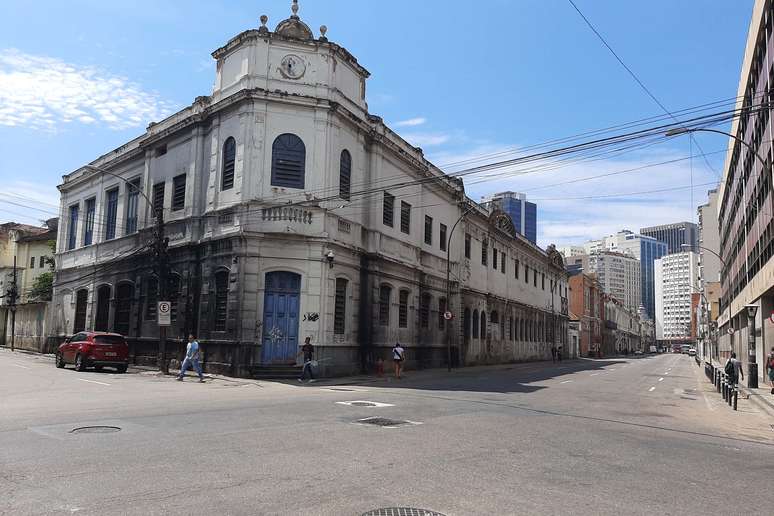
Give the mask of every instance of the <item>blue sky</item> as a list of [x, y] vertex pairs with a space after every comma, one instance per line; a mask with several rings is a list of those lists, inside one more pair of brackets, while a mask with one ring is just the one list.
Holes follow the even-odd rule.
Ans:
[[[300, 0], [300, 17], [314, 29], [327, 24], [329, 39], [347, 47], [372, 74], [368, 84], [368, 106], [439, 165], [495, 153], [511, 158], [528, 145], [663, 114], [601, 44], [566, 0], [492, 0], [480, 3], [458, 0], [366, 2], [359, 0]], [[268, 14], [270, 28], [290, 14], [290, 0], [238, 1], [135, 1], [130, 3], [87, 0], [20, 2], [6, 1], [0, 21], [0, 207], [0, 219], [31, 223], [55, 213], [60, 177], [143, 132], [147, 124], [191, 103], [196, 96], [209, 94], [215, 77], [211, 52], [243, 30], [259, 26], [259, 15]], [[638, 192], [717, 181], [723, 166], [724, 139], [710, 135], [699, 140], [715, 172], [699, 158], [690, 159], [692, 145], [687, 137], [615, 157], [522, 176], [506, 175], [487, 181], [466, 180], [466, 189], [473, 199], [502, 189], [524, 191], [539, 204], [539, 244], [568, 244], [626, 229], [695, 218], [695, 206], [705, 201], [707, 185], [672, 192], [591, 199], [571, 198]], [[672, 111], [735, 96], [753, 0], [651, 0], [647, 1], [575, 0], [578, 6], [660, 101]], [[650, 168], [566, 185], [546, 186], [591, 176], [646, 166]]]

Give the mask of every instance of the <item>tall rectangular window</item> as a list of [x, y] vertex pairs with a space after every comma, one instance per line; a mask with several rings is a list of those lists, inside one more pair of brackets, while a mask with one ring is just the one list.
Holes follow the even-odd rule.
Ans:
[[446, 251], [447, 249], [447, 226], [443, 224], [440, 224], [439, 230], [440, 248], [441, 251]]
[[186, 187], [186, 173], [173, 178], [173, 186], [172, 211], [177, 211], [181, 210], [185, 207]]
[[126, 225], [125, 235], [134, 234], [137, 230], [138, 224], [138, 209], [139, 195], [140, 181], [138, 178], [127, 185]]
[[348, 281], [343, 278], [337, 278], [335, 286], [334, 320], [334, 334], [341, 335], [345, 334], [346, 316], [346, 294]]
[[545, 273], [542, 273], [541, 282], [541, 286], [542, 290], [545, 290]]
[[408, 328], [408, 302], [409, 292], [405, 290], [401, 290], [399, 294], [399, 320], [398, 320], [400, 328]]
[[384, 192], [383, 203], [383, 224], [390, 227], [394, 227], [394, 205], [395, 197], [387, 192]]
[[96, 199], [93, 198], [86, 201], [85, 206], [85, 216], [84, 239], [84, 244], [85, 246], [93, 244], [93, 239], [94, 225], [96, 205]]
[[411, 220], [411, 205], [401, 200], [400, 220], [401, 228], [401, 232], [406, 234], [410, 234]]
[[39, 261], [39, 268], [43, 268], [45, 263], [45, 258], [44, 256], [40, 256]]
[[438, 307], [438, 327], [440, 330], [444, 330], [446, 321], [445, 320], [444, 315], [447, 310], [446, 298], [439, 298]]
[[105, 216], [105, 240], [113, 240], [116, 236], [117, 211], [118, 203], [118, 189], [115, 188], [107, 192], [106, 196], [107, 198]]
[[525, 272], [524, 276], [525, 278], [525, 283], [529, 283], [529, 266], [525, 264], [524, 268]]
[[382, 326], [388, 326], [389, 324], [390, 301], [391, 293], [391, 288], [386, 285], [381, 285], [379, 292], [379, 324]]
[[481, 259], [482, 265], [487, 266], [488, 264], [488, 245], [486, 241], [482, 241], [482, 246]]
[[519, 273], [520, 263], [518, 259], [516, 259], [514, 269], [515, 279], [519, 279]]
[[78, 215], [79, 209], [79, 205], [74, 205], [70, 207], [69, 214], [69, 222], [68, 233], [67, 250], [71, 250], [75, 248], [76, 244], [77, 236], [76, 238], [77, 233]]
[[493, 259], [493, 267], [496, 271], [498, 267], [498, 251], [497, 249], [493, 247], [492, 249]]
[[465, 257], [468, 259], [472, 258], [471, 257], [471, 235], [466, 233], [465, 236], [465, 245], [464, 243], [465, 251]]
[[506, 272], [506, 256], [504, 252], [501, 252], [501, 272], [504, 273]]
[[153, 202], [154, 218], [158, 210], [163, 210], [164, 206], [165, 188], [165, 182], [156, 183], [153, 187]]
[[35, 262], [36, 264], [35, 258], [36, 257], [32, 256], [30, 258], [30, 268], [33, 269], [35, 268]]
[[432, 239], [433, 221], [432, 217], [426, 215], [425, 217], [424, 238], [424, 242], [429, 245], [432, 245]]

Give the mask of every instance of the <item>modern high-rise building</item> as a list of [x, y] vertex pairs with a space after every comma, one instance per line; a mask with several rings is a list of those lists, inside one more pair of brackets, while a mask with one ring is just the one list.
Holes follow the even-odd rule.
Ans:
[[698, 292], [698, 266], [699, 258], [697, 253], [687, 252], [669, 254], [655, 261], [654, 272], [656, 336], [657, 340], [680, 341], [695, 341], [696, 335], [696, 323], [695, 316], [696, 296]]
[[576, 256], [581, 256], [587, 254], [583, 246], [575, 246], [571, 245], [569, 246], [557, 247], [557, 251], [564, 256], [565, 260], [567, 260]]
[[716, 282], [720, 280], [721, 263], [717, 255], [720, 251], [720, 242], [718, 222], [718, 189], [713, 189], [708, 192], [708, 202], [698, 207], [697, 211], [698, 217], [698, 248], [693, 250], [699, 254], [700, 258], [700, 269], [702, 280], [709, 282]]
[[[679, 222], [675, 223], [656, 226], [641, 229], [640, 234], [654, 238], [667, 244], [668, 248], [668, 253], [679, 253], [688, 250], [694, 250], [698, 242], [698, 229], [696, 224], [689, 222]], [[687, 249], [682, 246], [687, 246]]]
[[636, 234], [628, 230], [624, 230], [602, 239], [589, 241], [584, 244], [587, 255], [606, 250], [630, 255], [640, 260], [640, 266], [641, 304], [644, 306], [649, 317], [653, 318], [655, 313], [654, 280], [654, 261], [667, 254], [667, 244], [648, 236]]
[[636, 313], [642, 303], [641, 288], [641, 266], [640, 261], [630, 254], [625, 254], [609, 251], [604, 251], [588, 255], [586, 259], [588, 266], [584, 268], [584, 272], [596, 274], [603, 291], [618, 300], [631, 312]]
[[[718, 211], [720, 242], [720, 253], [724, 262], [722, 274], [721, 316], [718, 321], [721, 349], [733, 349], [746, 367], [750, 362], [750, 350], [755, 352], [758, 378], [765, 376], [764, 364], [766, 355], [774, 344], [774, 323], [769, 319], [774, 309], [774, 294], [772, 290], [774, 268], [774, 214], [772, 208], [772, 182], [771, 165], [774, 148], [770, 118], [772, 113], [770, 98], [772, 83], [771, 65], [774, 48], [772, 25], [774, 10], [771, 0], [756, 0], [753, 7], [738, 87], [736, 110], [739, 114], [731, 123], [730, 134], [734, 136], [729, 142], [722, 179], [718, 191], [719, 206]], [[748, 348], [748, 305], [755, 305], [755, 347]]]
[[497, 208], [507, 213], [511, 218], [517, 231], [531, 242], [536, 244], [537, 224], [537, 205], [526, 200], [526, 195], [521, 193], [508, 191], [494, 194], [490, 197], [482, 199], [482, 204], [488, 204]]

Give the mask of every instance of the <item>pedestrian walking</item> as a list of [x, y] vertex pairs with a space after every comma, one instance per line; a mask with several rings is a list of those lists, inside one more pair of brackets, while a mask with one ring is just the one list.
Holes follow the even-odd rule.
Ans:
[[308, 372], [309, 376], [309, 382], [315, 382], [313, 370], [313, 362], [314, 348], [310, 341], [311, 341], [311, 337], [306, 337], [305, 342], [297, 356], [303, 354], [303, 360], [304, 362], [301, 376], [298, 380], [299, 382], [303, 382]]
[[766, 366], [769, 379], [772, 387], [771, 392], [774, 396], [774, 347], [772, 347], [767, 359]]
[[559, 346], [556, 352], [557, 359], [560, 364], [562, 361], [562, 346]]
[[724, 369], [725, 372], [729, 378], [729, 381], [734, 388], [736, 388], [740, 378], [744, 381], [744, 376], [741, 361], [736, 358], [736, 353], [732, 352], [730, 357], [726, 363]]
[[551, 349], [552, 358], [552, 362], [555, 362], [557, 357], [557, 348], [554, 346], [552, 346]]
[[193, 334], [189, 334], [185, 357], [180, 369], [180, 372], [176, 379], [179, 381], [183, 381], [186, 372], [189, 366], [193, 366], [193, 368], [197, 373], [199, 377], [199, 382], [203, 383], [204, 379], [200, 363], [199, 364], [200, 348], [199, 343]]
[[405, 359], [405, 350], [399, 342], [396, 343], [392, 350], [394, 364], [395, 370], [395, 377], [399, 380], [401, 377], [402, 364]]

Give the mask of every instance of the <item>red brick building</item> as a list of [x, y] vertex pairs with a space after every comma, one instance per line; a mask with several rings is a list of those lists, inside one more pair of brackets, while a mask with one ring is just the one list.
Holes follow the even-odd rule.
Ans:
[[600, 287], [594, 275], [580, 273], [569, 277], [570, 293], [569, 297], [571, 320], [579, 320], [579, 356], [597, 356], [602, 344], [603, 307]]

